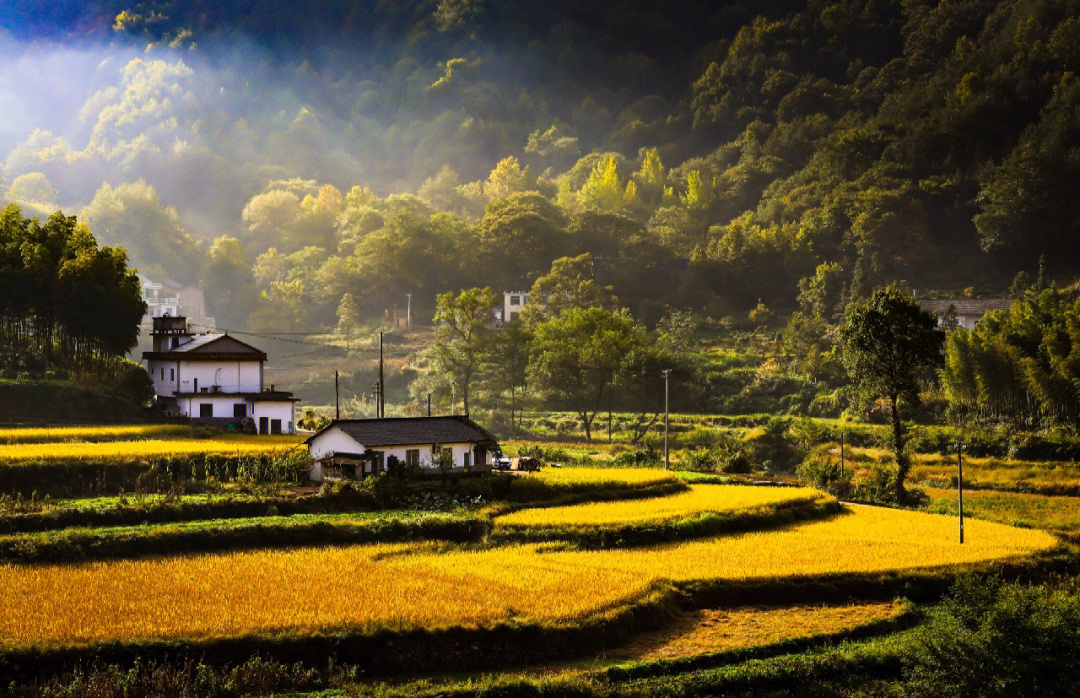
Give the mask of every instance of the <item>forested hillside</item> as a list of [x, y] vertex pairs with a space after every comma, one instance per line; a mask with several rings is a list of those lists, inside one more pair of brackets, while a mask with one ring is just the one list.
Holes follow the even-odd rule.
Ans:
[[775, 2], [502, 2], [479, 0], [234, 3], [104, 0], [42, 4], [19, 0], [0, 7], [1, 194], [42, 219], [57, 208], [79, 215], [102, 242], [126, 246], [134, 264], [149, 274], [202, 282], [221, 325], [262, 329], [319, 329], [378, 316], [410, 294], [422, 312], [434, 307], [435, 294], [467, 287], [527, 288], [558, 259], [590, 253], [596, 278], [639, 318], [655, 322], [671, 305], [718, 317], [756, 307], [794, 308], [800, 290], [816, 289], [815, 314], [830, 318], [840, 304], [894, 279], [920, 291], [1003, 293], [1020, 270], [1034, 274], [1041, 256], [1059, 282], [1076, 276], [1080, 159], [1080, 3], [1074, 0]]

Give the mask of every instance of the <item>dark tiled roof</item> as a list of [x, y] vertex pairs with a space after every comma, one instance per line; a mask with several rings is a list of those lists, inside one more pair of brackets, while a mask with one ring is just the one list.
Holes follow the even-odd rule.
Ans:
[[1015, 299], [1009, 298], [963, 299], [919, 300], [920, 307], [925, 311], [932, 312], [942, 315], [948, 312], [950, 307], [954, 308], [957, 315], [984, 315], [988, 312], [1010, 308]]
[[358, 443], [366, 447], [424, 444], [475, 443], [497, 441], [494, 436], [467, 417], [459, 415], [431, 417], [337, 420], [307, 439], [304, 443], [309, 443], [321, 433], [336, 426]]

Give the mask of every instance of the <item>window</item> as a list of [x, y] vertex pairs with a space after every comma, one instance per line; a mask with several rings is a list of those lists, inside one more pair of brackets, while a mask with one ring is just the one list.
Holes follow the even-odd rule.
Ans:
[[516, 320], [519, 314], [519, 313], [515, 312], [511, 312], [509, 315], [509, 321], [512, 322]]
[[171, 368], [170, 367], [169, 381], [172, 382], [175, 380], [174, 377], [174, 373], [175, 369]]
[[233, 417], [242, 419], [247, 417], [247, 404], [233, 404]]
[[278, 419], [271, 419], [270, 424], [270, 433], [273, 434], [278, 435], [282, 433], [282, 420]]
[[162, 366], [160, 369], [160, 378], [163, 382], [164, 378], [164, 369]]
[[419, 466], [420, 454], [420, 449], [407, 449], [405, 453], [405, 461], [407, 466], [414, 467]]
[[529, 299], [529, 294], [524, 294], [523, 297], [522, 301], [522, 305], [524, 305], [528, 303]]
[[520, 297], [516, 295], [512, 295], [510, 298], [510, 305], [520, 305]]
[[463, 456], [463, 464], [464, 468], [468, 469], [471, 464], [471, 454], [467, 449]]
[[213, 418], [213, 405], [210, 403], [201, 403], [199, 407], [199, 418]]

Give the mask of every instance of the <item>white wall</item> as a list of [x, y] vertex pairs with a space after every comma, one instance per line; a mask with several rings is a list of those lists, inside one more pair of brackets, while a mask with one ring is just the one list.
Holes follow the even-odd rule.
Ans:
[[149, 360], [147, 365], [149, 373], [153, 383], [156, 394], [163, 396], [172, 396], [177, 389], [175, 372], [176, 370], [177, 362], [173, 361]]
[[[232, 396], [216, 396], [211, 394], [179, 399], [178, 406], [182, 414], [196, 419], [200, 417], [200, 405], [205, 404], [211, 405], [213, 411], [212, 418], [227, 418], [232, 419], [234, 415], [234, 404], [248, 404], [243, 398]], [[249, 417], [251, 410], [250, 404], [247, 409]]]
[[262, 388], [258, 361], [198, 361], [181, 361], [179, 391], [184, 392], [195, 392], [195, 384], [196, 378], [199, 392], [218, 384], [223, 392], [260, 392]]
[[[291, 401], [272, 402], [268, 401], [252, 401], [249, 407], [248, 413], [255, 421], [259, 433], [263, 433], [260, 424], [260, 419], [264, 417], [270, 420], [281, 419], [282, 434], [288, 434], [295, 433], [295, 404]], [[269, 420], [266, 433], [270, 433]]]
[[363, 453], [364, 447], [345, 434], [339, 427], [334, 426], [315, 436], [309, 444], [309, 453], [314, 460], [319, 460], [331, 453]]
[[[529, 294], [526, 290], [521, 292], [504, 292], [504, 306], [502, 318], [504, 322], [509, 322], [523, 310], [528, 301]], [[518, 304], [511, 304], [512, 296], [517, 298]]]

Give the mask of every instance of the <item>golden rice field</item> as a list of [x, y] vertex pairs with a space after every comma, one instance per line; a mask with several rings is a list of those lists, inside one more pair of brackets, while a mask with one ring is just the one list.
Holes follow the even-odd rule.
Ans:
[[273, 437], [231, 436], [227, 438], [207, 439], [157, 439], [99, 442], [26, 443], [0, 445], [0, 462], [68, 460], [117, 460], [202, 454], [213, 455], [255, 455], [280, 451], [293, 447], [299, 442], [295, 437]]
[[778, 608], [703, 609], [688, 613], [672, 626], [636, 637], [629, 643], [611, 653], [611, 657], [643, 660], [672, 659], [772, 643], [822, 634], [831, 634], [870, 623], [896, 617], [904, 611], [904, 605], [893, 602], [871, 602], [846, 605], [807, 605]]
[[190, 435], [192, 431], [190, 427], [179, 425], [160, 425], [139, 424], [129, 425], [58, 427], [26, 428], [8, 428], [0, 429], [0, 444], [65, 442], [70, 441], [105, 441], [141, 439], [155, 439]]
[[749, 486], [707, 484], [691, 485], [689, 491], [675, 495], [638, 500], [593, 503], [538, 509], [524, 509], [499, 518], [499, 526], [523, 527], [568, 526], [599, 526], [660, 521], [689, 517], [705, 513], [725, 514], [762, 508], [813, 502], [823, 498], [822, 494], [812, 488], [753, 487]]
[[647, 485], [676, 480], [674, 472], [654, 469], [573, 467], [571, 468], [546, 468], [537, 473], [525, 475], [525, 477], [535, 478], [555, 486], [569, 486], [581, 484], [616, 484]]
[[[1011, 489], [1020, 486], [1052, 491], [1056, 488], [1080, 489], [1080, 464], [1066, 461], [1040, 461], [1008, 460], [992, 457], [980, 457], [964, 456], [964, 475], [966, 483], [994, 489]], [[932, 454], [914, 454], [911, 475], [912, 481], [930, 483], [943, 487], [955, 486], [953, 478], [957, 472], [955, 456]], [[851, 456], [850, 464], [856, 469], [867, 464], [875, 462], [888, 464], [893, 462], [891, 454], [887, 450], [878, 448], [849, 448], [844, 451]], [[839, 453], [836, 447], [829, 451], [837, 458]]]
[[[1080, 497], [1050, 496], [1035, 494], [964, 489], [964, 506], [965, 514], [992, 521], [1013, 525], [1027, 526], [1075, 535], [1080, 532]], [[931, 499], [930, 511], [952, 514], [956, 511], [956, 489], [925, 488]]]
[[501, 621], [558, 622], [606, 609], [640, 596], [656, 581], [765, 579], [930, 568], [1025, 556], [1054, 547], [1057, 539], [1045, 533], [975, 520], [969, 522], [965, 546], [955, 542], [955, 521], [949, 517], [869, 507], [853, 507], [848, 514], [788, 528], [640, 549], [589, 551], [560, 550], [550, 545], [526, 545], [480, 550], [437, 547], [431, 544], [382, 545], [253, 552], [59, 566], [0, 567], [0, 584], [7, 602], [0, 606], [0, 645], [81, 645], [113, 639], [202, 638], [250, 634], [386, 627], [398, 629], [488, 625]]

